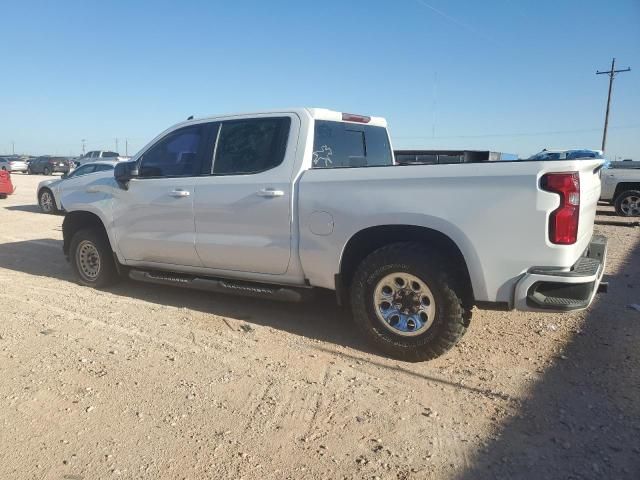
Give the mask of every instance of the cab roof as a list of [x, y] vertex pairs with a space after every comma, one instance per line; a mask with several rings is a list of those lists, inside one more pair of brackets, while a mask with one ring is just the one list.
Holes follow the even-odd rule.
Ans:
[[309, 116], [315, 120], [322, 120], [359, 123], [383, 127], [387, 127], [387, 122], [385, 118], [350, 113], [321, 108], [296, 107], [296, 108], [277, 109], [251, 112], [233, 113], [189, 119], [187, 122], [181, 122], [185, 124], [192, 123], [200, 123], [208, 120], [212, 121], [225, 119], [225, 118], [258, 116], [268, 114], [279, 114], [294, 113], [300, 116]]

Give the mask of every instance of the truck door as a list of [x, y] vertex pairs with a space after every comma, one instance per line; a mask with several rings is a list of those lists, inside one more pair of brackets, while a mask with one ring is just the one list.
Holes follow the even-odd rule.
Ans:
[[232, 120], [220, 122], [209, 176], [198, 178], [195, 185], [195, 223], [197, 252], [204, 266], [213, 269], [271, 274], [284, 274], [287, 270], [291, 253], [292, 227], [292, 175], [300, 123], [297, 115], [281, 115]]
[[185, 127], [172, 131], [149, 148], [139, 159], [139, 177], [130, 180], [128, 190], [119, 190], [113, 201], [115, 233], [119, 250], [126, 260], [145, 264], [170, 264], [188, 266], [202, 266], [195, 249], [194, 204], [194, 180], [201, 174], [203, 158], [210, 148], [209, 126], [200, 124]]

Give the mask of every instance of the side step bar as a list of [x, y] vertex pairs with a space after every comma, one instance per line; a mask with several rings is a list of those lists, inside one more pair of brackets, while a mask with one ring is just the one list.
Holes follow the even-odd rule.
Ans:
[[206, 291], [274, 300], [288, 302], [300, 302], [310, 299], [312, 292], [312, 288], [299, 288], [270, 285], [207, 277], [200, 277], [182, 274], [131, 269], [128, 276], [133, 280], [156, 284], [176, 286]]

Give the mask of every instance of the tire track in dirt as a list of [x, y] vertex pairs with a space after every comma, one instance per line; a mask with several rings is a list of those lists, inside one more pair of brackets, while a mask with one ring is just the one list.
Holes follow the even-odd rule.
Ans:
[[[106, 330], [113, 331], [123, 335], [142, 339], [163, 349], [171, 347], [176, 351], [193, 354], [194, 348], [193, 344], [189, 336], [185, 336], [185, 341], [184, 343], [155, 336], [137, 329], [126, 327], [101, 320], [95, 317], [89, 316], [76, 311], [71, 312], [67, 309], [37, 300], [28, 300], [4, 293], [0, 293], [0, 298], [10, 299], [36, 309], [39, 307], [44, 310], [56, 313], [62, 317], [71, 317], [70, 320], [81, 321], [85, 326], [90, 325]], [[199, 354], [220, 361], [220, 356], [199, 348]]]

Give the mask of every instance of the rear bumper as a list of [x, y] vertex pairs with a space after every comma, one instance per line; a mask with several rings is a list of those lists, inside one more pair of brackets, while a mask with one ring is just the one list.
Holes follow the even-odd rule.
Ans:
[[560, 270], [552, 268], [536, 267], [529, 270], [518, 282], [515, 289], [514, 308], [518, 310], [529, 311], [553, 311], [557, 312], [579, 310], [587, 308], [592, 302], [599, 289], [606, 265], [607, 243], [606, 237], [595, 235], [592, 239], [586, 251], [569, 270]]

